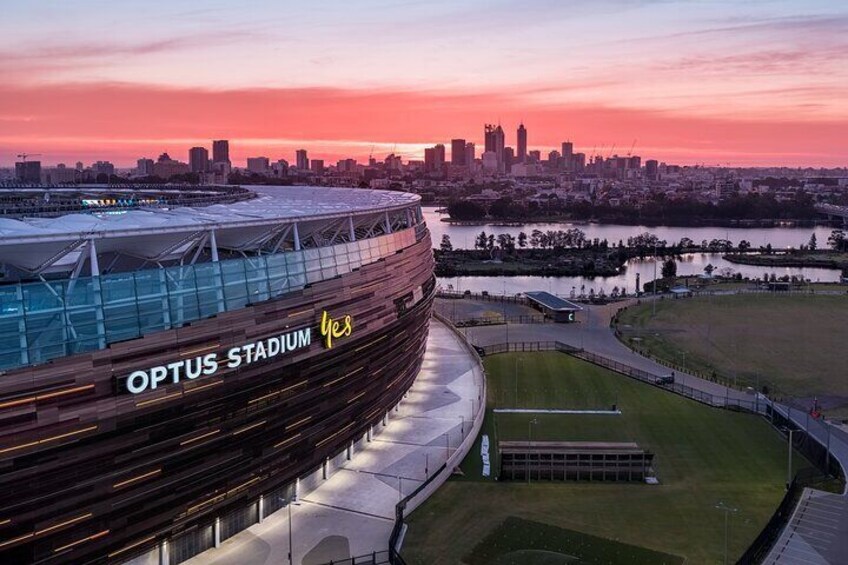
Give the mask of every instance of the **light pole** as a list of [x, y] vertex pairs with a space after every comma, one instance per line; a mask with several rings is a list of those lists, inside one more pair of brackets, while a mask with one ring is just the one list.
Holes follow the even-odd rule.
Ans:
[[289, 565], [294, 565], [293, 546], [292, 519], [292, 506], [295, 504], [294, 499], [288, 501], [288, 526], [289, 548], [288, 557]]
[[515, 371], [514, 375], [515, 379], [515, 408], [519, 408], [518, 397], [518, 372], [519, 362], [523, 362], [522, 358], [518, 355], [515, 362]]
[[528, 486], [530, 483], [530, 454], [532, 438], [531, 432], [532, 430], [531, 426], [538, 424], [538, 420], [534, 417], [533, 419], [528, 422], [528, 441], [526, 458], [527, 464], [527, 480]]
[[652, 317], [655, 317], [656, 313], [657, 285], [657, 263], [658, 259], [657, 252], [657, 245], [655, 241], [654, 250], [654, 255], [653, 268], [654, 274], [652, 286], [652, 291], [653, 296], [652, 305]]
[[793, 440], [793, 436], [794, 430], [790, 428], [787, 428], [788, 436], [788, 462], [787, 473], [786, 488], [788, 492], [792, 481], [792, 462]]
[[724, 511], [725, 515], [724, 542], [724, 564], [728, 565], [729, 561], [728, 549], [729, 531], [729, 517], [730, 513], [736, 513], [738, 510], [727, 505], [722, 502], [720, 502], [714, 507], [720, 510]]

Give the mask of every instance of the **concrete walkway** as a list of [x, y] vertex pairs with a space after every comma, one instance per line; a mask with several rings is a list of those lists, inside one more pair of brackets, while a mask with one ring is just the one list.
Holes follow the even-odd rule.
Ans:
[[806, 488], [787, 526], [764, 561], [764, 565], [792, 564], [803, 565], [823, 565], [845, 563], [848, 552], [848, 499], [842, 496]]
[[[387, 426], [368, 444], [311, 492], [301, 494], [299, 502], [292, 505], [292, 534], [295, 564], [314, 565], [387, 550], [397, 502], [413, 491], [454, 452], [472, 428], [473, 415], [478, 412], [483, 388], [482, 369], [457, 336], [441, 322], [433, 318], [421, 372], [398, 410], [392, 412]], [[287, 564], [289, 547], [288, 509], [282, 509], [263, 521], [224, 541], [220, 547], [206, 551], [186, 562], [190, 564], [243, 565]]]

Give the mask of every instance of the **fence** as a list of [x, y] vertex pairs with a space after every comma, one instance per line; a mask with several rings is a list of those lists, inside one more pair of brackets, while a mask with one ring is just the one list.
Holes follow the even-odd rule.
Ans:
[[585, 351], [558, 341], [539, 341], [535, 342], [514, 342], [489, 345], [481, 348], [486, 355], [493, 354], [511, 352], [560, 351], [629, 377], [714, 407], [743, 410], [763, 415], [767, 414], [767, 403], [762, 401], [760, 395], [753, 394], [751, 400], [747, 400], [726, 396], [717, 396], [689, 386], [679, 383], [664, 385], [657, 383], [657, 375], [614, 360], [609, 358]]
[[451, 456], [430, 476], [410, 494], [402, 499], [395, 507], [395, 522], [389, 540], [389, 560], [392, 565], [406, 565], [405, 561], [399, 553], [399, 549], [405, 530], [404, 518], [408, 508], [412, 511], [420, 504], [446, 480], [450, 471], [463, 460], [472, 447], [481, 430], [486, 408], [486, 398], [487, 390], [485, 373], [482, 368], [482, 362], [478, 354], [478, 349], [444, 317], [434, 311], [434, 317], [446, 325], [458, 338], [473, 357], [480, 368], [482, 381], [479, 396], [480, 401], [475, 414], [472, 427]]
[[676, 382], [666, 386], [657, 382], [657, 375], [602, 356], [579, 349], [557, 341], [542, 341], [537, 342], [519, 342], [496, 344], [481, 348], [485, 354], [532, 351], [560, 351], [637, 380], [675, 393], [711, 406], [733, 410], [743, 410], [764, 416], [778, 429], [793, 429], [793, 447], [802, 453], [816, 467], [803, 469], [796, 473], [781, 503], [765, 527], [737, 563], [746, 565], [758, 563], [767, 555], [791, 516], [804, 488], [831, 477], [845, 481], [845, 472], [839, 460], [831, 454], [830, 429], [817, 420], [809, 421], [809, 414], [805, 413], [806, 425], [802, 427], [793, 417], [791, 407], [780, 405], [757, 392], [750, 401], [728, 396], [717, 396]]
[[449, 318], [454, 325], [459, 328], [496, 325], [511, 324], [539, 324], [552, 323], [552, 320], [547, 318], [543, 315], [520, 315], [518, 316], [494, 316], [460, 319]]
[[371, 554], [353, 557], [345, 559], [330, 561], [322, 565], [384, 565], [392, 563], [389, 550], [383, 550], [385, 551], [373, 552]]
[[440, 466], [425, 482], [420, 485], [410, 494], [402, 499], [395, 507], [395, 522], [389, 540], [389, 562], [393, 565], [406, 565], [405, 561], [399, 553], [399, 543], [405, 527], [404, 516], [406, 508], [410, 501], [440, 476], [447, 467], [447, 463]]
[[753, 565], [761, 562], [766, 557], [786, 526], [805, 488], [814, 484], [825, 477], [817, 469], [807, 468], [797, 472], [780, 504], [771, 517], [766, 525], [738, 561], [738, 565]]
[[439, 290], [437, 293], [437, 298], [452, 299], [462, 299], [466, 298], [471, 299], [489, 302], [518, 304], [525, 305], [529, 304], [525, 296], [511, 296], [502, 294], [496, 295], [487, 293], [473, 293], [469, 291], [463, 291]]

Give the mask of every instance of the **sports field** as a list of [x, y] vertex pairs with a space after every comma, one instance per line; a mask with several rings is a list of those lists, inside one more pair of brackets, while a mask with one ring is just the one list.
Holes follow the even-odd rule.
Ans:
[[[539, 419], [531, 431], [534, 439], [635, 441], [656, 454], [655, 465], [661, 485], [652, 486], [641, 483], [509, 482], [481, 478], [479, 441], [461, 466], [466, 477], [451, 479], [411, 516], [402, 552], [410, 564], [480, 563], [499, 557], [492, 554], [496, 539], [505, 557], [541, 549], [530, 543], [525, 527], [508, 528], [510, 518], [546, 524], [554, 537], [560, 528], [564, 548], [574, 535], [585, 534], [637, 547], [631, 560], [624, 554], [619, 561], [595, 561], [611, 548], [596, 543], [587, 545], [581, 555], [562, 549], [563, 554], [580, 561], [555, 560], [550, 547], [543, 547], [551, 562], [620, 563], [639, 562], [636, 553], [653, 550], [666, 556], [658, 562], [719, 563], [724, 557], [724, 513], [715, 507], [721, 502], [738, 509], [731, 521], [729, 545], [731, 561], [739, 557], [765, 524], [783, 496], [786, 473], [786, 443], [760, 417], [713, 409], [637, 382], [558, 352], [495, 355], [485, 359], [489, 387], [488, 414], [483, 431], [493, 439], [526, 439], [530, 420]], [[623, 413], [617, 416], [498, 414], [496, 423], [492, 408], [608, 408], [615, 402]], [[803, 460], [796, 452], [796, 463]], [[518, 374], [516, 393], [516, 358]]]
[[838, 295], [745, 294], [659, 301], [653, 317], [651, 304], [647, 303], [627, 309], [619, 318], [618, 327], [627, 343], [681, 366], [709, 374], [713, 372], [731, 381], [735, 379], [744, 386], [768, 386], [773, 394], [798, 398], [804, 406], [811, 405], [813, 397], [818, 397], [827, 416], [848, 418], [848, 380], [845, 376], [845, 368], [848, 364], [848, 296]]

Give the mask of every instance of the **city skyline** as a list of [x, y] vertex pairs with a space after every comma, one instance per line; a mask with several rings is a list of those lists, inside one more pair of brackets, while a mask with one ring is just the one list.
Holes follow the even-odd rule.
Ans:
[[[637, 141], [636, 152], [673, 163], [745, 166], [844, 166], [848, 145], [842, 133], [848, 123], [848, 71], [843, 58], [848, 9], [833, 2], [765, 1], [740, 8], [729, 3], [666, 2], [609, 0], [588, 6], [570, 2], [431, 2], [419, 5], [369, 0], [350, 12], [333, 3], [326, 10], [254, 0], [235, 7], [213, 1], [198, 9], [186, 1], [104, 4], [84, 0], [60, 18], [56, 4], [12, 5], [4, 13], [8, 31], [0, 41], [0, 69], [7, 78], [0, 90], [0, 166], [10, 166], [18, 153], [41, 153], [46, 163], [108, 159], [125, 168], [138, 158], [202, 144], [210, 137], [232, 140], [235, 162], [257, 155], [290, 156], [301, 146], [327, 161], [399, 153], [406, 158], [423, 159], [425, 148], [457, 138], [482, 146], [480, 123], [501, 123], [513, 148], [515, 129], [522, 121], [529, 130], [528, 146], [548, 153], [566, 139], [579, 140], [574, 151], [608, 153]], [[142, 6], [156, 17], [137, 19]]]

